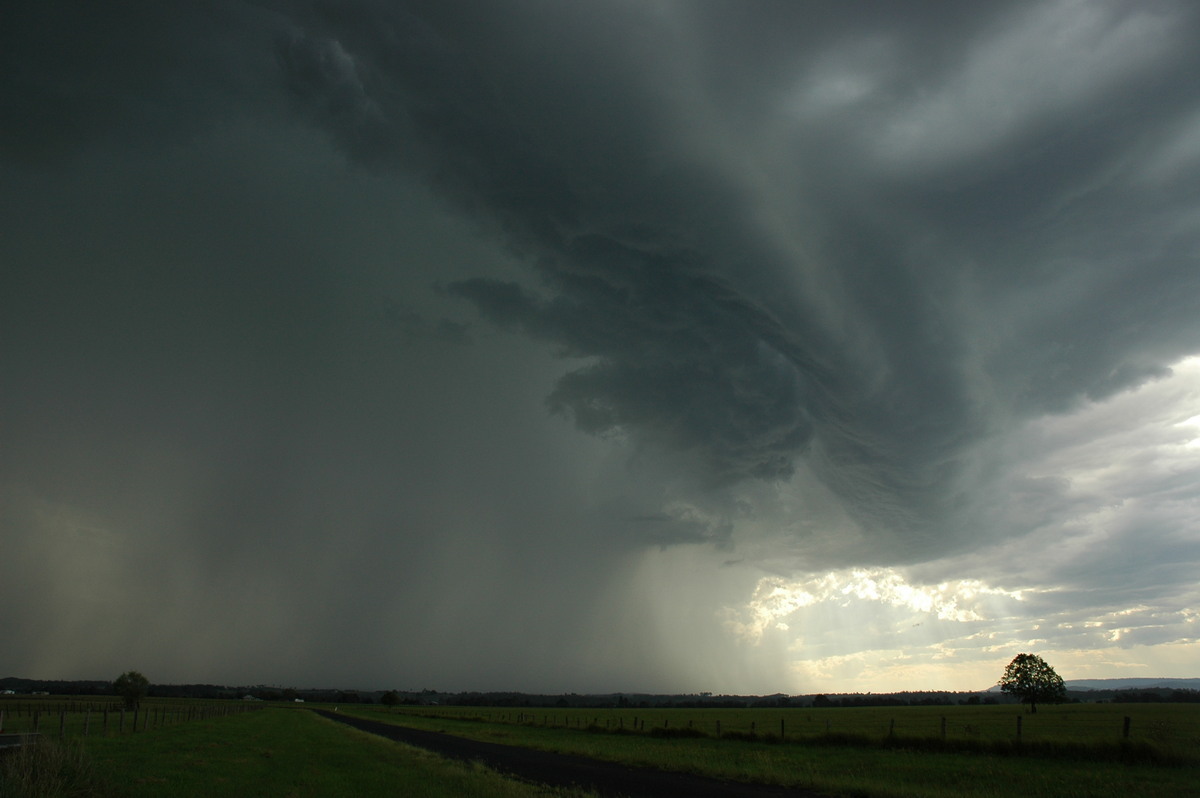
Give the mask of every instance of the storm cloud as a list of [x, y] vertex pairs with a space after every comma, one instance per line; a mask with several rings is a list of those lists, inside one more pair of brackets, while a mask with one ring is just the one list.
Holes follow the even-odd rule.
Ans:
[[[1059, 625], [1043, 646], [1082, 668], [1087, 650], [1196, 645], [1195, 596], [1187, 574], [1200, 556], [1194, 510], [1196, 384], [1200, 130], [1196, 10], [1183, 3], [866, 4], [851, 10], [773, 3], [212, 3], [188, 12], [132, 3], [103, 11], [71, 3], [22, 4], [0, 34], [0, 153], [5, 207], [0, 492], [12, 555], [0, 569], [1, 590], [56, 584], [45, 606], [12, 623], [31, 653], [3, 664], [52, 676], [123, 667], [112, 650], [71, 665], [61, 647], [83, 628], [125, 644], [147, 632], [185, 637], [176, 656], [141, 653], [175, 679], [332, 681], [463, 688], [780, 690], [917, 687], [956, 656], [962, 681], [988, 679], [1036, 629]], [[927, 614], [938, 635], [913, 640], [910, 613]], [[1153, 648], [1139, 667], [1173, 668], [1175, 660]], [[354, 665], [330, 662], [329, 647], [355, 652]], [[275, 630], [258, 646], [245, 644], [254, 628]]]

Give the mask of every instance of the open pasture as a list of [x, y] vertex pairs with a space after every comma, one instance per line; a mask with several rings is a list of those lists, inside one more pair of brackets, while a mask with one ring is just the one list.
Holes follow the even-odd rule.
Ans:
[[[565, 710], [434, 707], [377, 708], [343, 706], [339, 711], [485, 740], [735, 780], [804, 787], [833, 794], [905, 798], [942, 798], [965, 795], [1005, 798], [1154, 795], [1200, 796], [1200, 758], [1196, 744], [1200, 730], [1200, 705], [1077, 705], [1047, 706], [1034, 715], [1017, 706], [708, 710], [674, 709]], [[1022, 743], [1015, 743], [1016, 716], [1022, 715]], [[1129, 741], [1122, 741], [1125, 716], [1131, 717]], [[947, 718], [945, 744], [940, 738], [942, 716]], [[779, 721], [784, 723], [785, 743], [779, 743]], [[693, 730], [676, 737], [666, 729], [689, 729]], [[721, 721], [722, 738], [715, 737], [716, 721]]]
[[376, 796], [415, 795], [437, 798], [589, 798], [590, 794], [579, 790], [558, 790], [520, 783], [477, 765], [451, 761], [424, 751], [353, 730], [306, 712], [272, 708], [262, 711], [215, 715], [135, 734], [79, 737], [61, 742], [52, 737], [0, 760], [0, 796], [84, 795], [99, 798], [171, 798], [263, 795], [302, 798], [372, 798]]
[[690, 731], [714, 738], [751, 736], [798, 741], [811, 741], [826, 737], [883, 741], [889, 738], [994, 743], [1020, 742], [1088, 746], [1128, 743], [1151, 746], [1167, 755], [1200, 756], [1200, 704], [1066, 704], [1041, 706], [1035, 714], [1022, 705], [746, 709], [666, 709], [644, 708], [594, 709], [434, 707], [402, 707], [393, 713], [448, 719], [474, 719], [493, 723], [652, 733]]
[[[594, 709], [340, 706], [340, 712], [490, 741], [736, 780], [805, 787], [831, 794], [888, 798], [943, 798], [966, 795], [1006, 798], [1151, 795], [1200, 796], [1200, 705], [1093, 705], [1071, 704], [1041, 708], [1035, 715], [1018, 706], [744, 709]], [[396, 794], [398, 787], [429, 795], [552, 794], [356, 732], [312, 716], [305, 705], [149, 699], [139, 732], [116, 733], [111, 713], [109, 733], [81, 734], [80, 720], [88, 710], [65, 714], [66, 746], [82, 746], [113, 796], [253, 794], [346, 795]], [[39, 700], [43, 736], [55, 742], [65, 698]], [[1014, 744], [1017, 716], [1022, 718], [1022, 743]], [[1130, 718], [1129, 741], [1123, 739], [1125, 716]], [[941, 741], [942, 717], [946, 717], [946, 742]], [[76, 710], [91, 702], [75, 700]], [[0, 702], [10, 713], [16, 704]]]
[[46, 737], [69, 738], [87, 736], [132, 733], [195, 720], [239, 714], [261, 708], [259, 703], [171, 698], [147, 698], [142, 700], [137, 711], [125, 709], [122, 700], [110, 697], [61, 697], [57, 696], [35, 697], [20, 696], [0, 699], [0, 733], [39, 733]]

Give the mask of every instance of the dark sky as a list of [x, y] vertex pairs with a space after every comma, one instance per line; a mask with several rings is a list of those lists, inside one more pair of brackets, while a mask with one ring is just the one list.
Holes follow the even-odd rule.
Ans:
[[26, 2], [0, 10], [0, 640], [0, 675], [107, 679], [132, 666], [156, 681], [464, 690], [798, 692], [987, 687], [1018, 651], [1040, 652], [1065, 677], [1194, 676], [1200, 645], [1200, 131], [1200, 11], [1190, 2], [854, 3], [602, 1]]

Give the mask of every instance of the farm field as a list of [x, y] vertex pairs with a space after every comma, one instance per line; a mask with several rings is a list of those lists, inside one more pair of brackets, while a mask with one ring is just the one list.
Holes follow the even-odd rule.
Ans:
[[0, 701], [0, 731], [7, 733], [40, 733], [47, 736], [72, 738], [84, 736], [130, 733], [196, 720], [240, 714], [261, 708], [261, 706], [228, 701], [163, 698], [148, 698], [143, 700], [138, 711], [124, 710], [122, 702], [111, 697], [51, 697], [42, 698], [7, 698]]
[[[1034, 716], [1015, 706], [858, 708], [750, 710], [623, 709], [619, 710], [505, 709], [446, 707], [396, 708], [340, 707], [341, 712], [490, 741], [732, 779], [809, 788], [839, 794], [879, 796], [1057, 796], [1200, 795], [1200, 707], [1192, 705], [1072, 705], [1044, 706]], [[1022, 717], [1022, 742], [1015, 743], [1016, 717]], [[1130, 717], [1129, 739], [1124, 741], [1124, 717]], [[778, 742], [781, 719], [787, 743]], [[941, 738], [942, 717], [946, 717], [946, 739]], [[719, 719], [723, 737], [714, 736]]]
[[352, 730], [302, 710], [271, 708], [163, 726], [133, 733], [68, 737], [61, 743], [46, 733], [53, 767], [68, 759], [71, 773], [66, 774], [67, 788], [57, 792], [22, 792], [17, 779], [0, 775], [0, 796], [55, 795], [95, 798], [154, 798], [158, 796], [232, 797], [289, 795], [298, 798], [417, 795], [433, 798], [550, 798], [589, 798], [587, 792], [544, 789], [509, 779], [482, 767], [450, 761], [418, 749]]
[[[596, 709], [339, 706], [340, 713], [499, 743], [581, 755], [627, 764], [760, 783], [803, 787], [835, 795], [919, 798], [949, 796], [1200, 796], [1200, 706], [1184, 704], [1069, 704], [1043, 707], [1035, 715], [1013, 705], [858, 708], [724, 709]], [[464, 765], [332, 723], [305, 710], [323, 706], [148, 698], [134, 730], [132, 712], [121, 723], [118, 703], [105, 699], [51, 699], [0, 702], [6, 732], [38, 730], [64, 750], [78, 752], [103, 790], [62, 794], [102, 796], [340, 795], [519, 796], [582, 795], [528, 786], [477, 766]], [[1015, 742], [1018, 716], [1021, 720], [1021, 742]], [[13, 793], [0, 782], [0, 795]]]
[[[1131, 743], [1149, 745], [1166, 756], [1200, 757], [1200, 704], [1083, 704], [1040, 705], [1037, 714], [1020, 705], [751, 709], [563, 709], [547, 708], [401, 707], [383, 711], [396, 715], [469, 720], [525, 726], [542, 726], [584, 729], [591, 726], [610, 731], [692, 730], [712, 737], [749, 735], [800, 740], [843, 734], [875, 740], [893, 737], [1009, 744], [1018, 736], [1027, 744], [1045, 743], [1071, 745], [1118, 744], [1125, 738]], [[1128, 737], [1125, 733], [1125, 717], [1129, 718]]]

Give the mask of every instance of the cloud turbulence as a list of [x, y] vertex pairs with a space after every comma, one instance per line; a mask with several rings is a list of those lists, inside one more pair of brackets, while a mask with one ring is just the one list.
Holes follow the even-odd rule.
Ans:
[[487, 690], [790, 692], [987, 687], [1017, 651], [1038, 651], [1066, 677], [1193, 676], [1200, 630], [1194, 574], [1200, 558], [1200, 102], [1197, 10], [1185, 2], [920, 3], [819, 6], [781, 2], [213, 2], [189, 10], [148, 4], [21, 3], [0, 27], [0, 252], [5, 288], [0, 294], [0, 574], [6, 673], [49, 678], [104, 678], [134, 666], [155, 680]]

